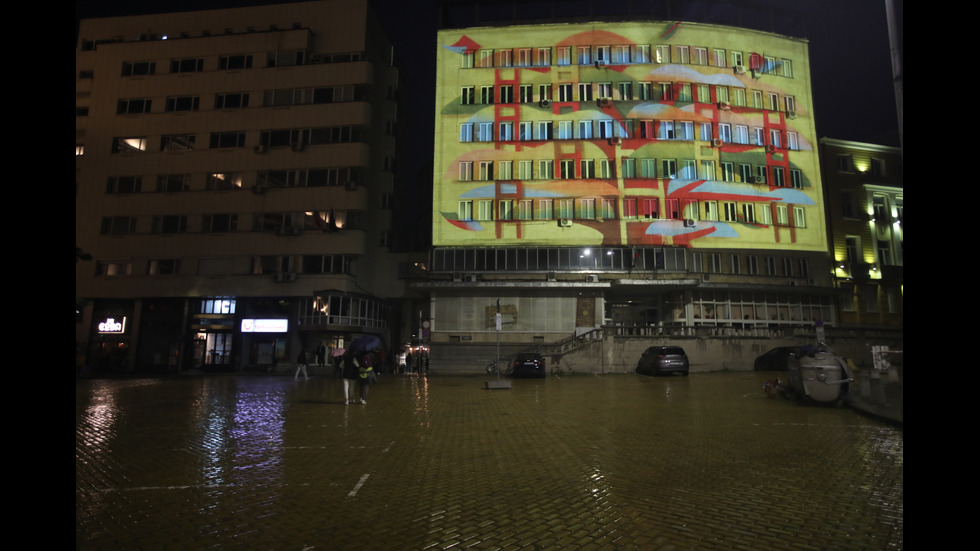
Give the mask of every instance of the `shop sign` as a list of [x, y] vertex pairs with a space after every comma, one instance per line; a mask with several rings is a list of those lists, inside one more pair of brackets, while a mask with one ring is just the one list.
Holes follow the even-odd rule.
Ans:
[[126, 319], [124, 316], [121, 322], [117, 322], [114, 318], [107, 318], [98, 324], [98, 329], [99, 333], [108, 334], [120, 334], [125, 333], [126, 327]]
[[288, 331], [288, 319], [242, 319], [241, 330], [244, 333], [284, 333]]

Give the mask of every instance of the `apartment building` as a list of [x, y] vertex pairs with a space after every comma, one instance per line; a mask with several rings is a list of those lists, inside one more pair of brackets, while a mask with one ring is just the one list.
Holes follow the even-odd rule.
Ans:
[[891, 328], [903, 327], [904, 296], [904, 231], [903, 156], [899, 148], [822, 137], [820, 145], [826, 194], [835, 287], [839, 290], [839, 321], [844, 327]]
[[497, 341], [518, 345], [553, 342], [603, 326], [676, 335], [765, 336], [836, 325], [837, 317], [831, 286], [823, 192], [812, 108], [807, 41], [743, 28], [683, 22], [632, 21], [546, 24], [444, 29], [438, 32], [433, 215], [429, 326], [433, 343], [464, 346]]
[[82, 20], [76, 52], [76, 249], [91, 260], [76, 260], [76, 343], [81, 363], [102, 371], [175, 371], [189, 368], [228, 370], [264, 369], [323, 344], [338, 349], [360, 334], [378, 335], [386, 344], [396, 340], [398, 300], [405, 295], [392, 251], [393, 205], [397, 200], [399, 74], [390, 44], [365, 0], [322, 0], [278, 5]]

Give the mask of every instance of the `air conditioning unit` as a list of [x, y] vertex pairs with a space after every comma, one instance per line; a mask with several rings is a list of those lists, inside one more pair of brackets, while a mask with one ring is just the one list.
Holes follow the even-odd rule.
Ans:
[[731, 107], [730, 103], [726, 102], [719, 102], [717, 105], [718, 108], [722, 110], [729, 110], [732, 108]]
[[776, 146], [769, 144], [771, 145], [766, 146], [766, 148], [767, 152], [772, 153], [776, 152], [777, 149]]
[[547, 281], [551, 282], [555, 282], [557, 279], [557, 273], [552, 271], [547, 273]]
[[735, 75], [736, 74], [745, 74], [745, 67], [742, 65], [736, 65], [733, 67]]
[[253, 151], [257, 154], [262, 154], [266, 152], [266, 146], [263, 144], [259, 144], [254, 147]]
[[462, 274], [458, 273], [454, 273], [453, 276], [453, 281], [456, 282], [461, 282], [462, 280]]
[[463, 276], [463, 281], [471, 283], [475, 283], [477, 280], [477, 275], [473, 274], [468, 274]]
[[623, 142], [621, 137], [613, 137], [609, 139], [610, 146], [611, 145], [619, 145]]
[[684, 227], [689, 227], [691, 228], [696, 227], [696, 221], [693, 219], [684, 219]]
[[548, 107], [552, 104], [550, 99], [543, 99], [539, 101], [539, 105], [542, 107]]
[[604, 68], [607, 66], [607, 62], [603, 60], [599, 60], [595, 61], [595, 67], [598, 68]]
[[598, 275], [590, 274], [591, 275], [586, 275], [586, 282], [591, 283], [598, 283], [599, 281]]
[[610, 99], [606, 98], [602, 98], [598, 100], [598, 106], [601, 107], [606, 107], [610, 106], [612, 102]]
[[758, 184], [765, 184], [765, 179], [761, 176], [754, 176], [753, 179], [753, 183]]
[[794, 110], [787, 110], [786, 113], [786, 117], [792, 119], [798, 118], [797, 117], [797, 112]]
[[573, 223], [571, 219], [559, 219], [558, 224], [561, 227], [571, 227]]
[[265, 187], [259, 184], [257, 184], [252, 187], [252, 192], [255, 194], [263, 194], [265, 190]]
[[723, 144], [722, 140], [718, 138], [716, 138], [711, 141], [713, 147], [720, 148]]

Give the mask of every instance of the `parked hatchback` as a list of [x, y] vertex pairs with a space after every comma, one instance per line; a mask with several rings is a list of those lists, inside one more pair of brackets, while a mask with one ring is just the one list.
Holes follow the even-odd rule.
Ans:
[[689, 372], [689, 360], [683, 348], [678, 346], [654, 346], [648, 348], [642, 355], [637, 365], [636, 372], [642, 374], [654, 375], [675, 374], [687, 376]]
[[513, 359], [511, 367], [511, 376], [516, 377], [546, 377], [545, 361], [541, 354], [535, 353], [520, 353]]

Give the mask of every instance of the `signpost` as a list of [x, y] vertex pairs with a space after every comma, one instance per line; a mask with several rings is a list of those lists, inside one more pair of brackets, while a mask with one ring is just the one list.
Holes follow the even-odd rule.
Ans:
[[486, 389], [510, 389], [511, 385], [510, 381], [500, 381], [500, 374], [501, 369], [500, 360], [500, 333], [502, 326], [502, 318], [500, 310], [500, 302], [497, 298], [495, 322], [496, 332], [496, 361], [495, 363], [496, 381], [486, 381]]

